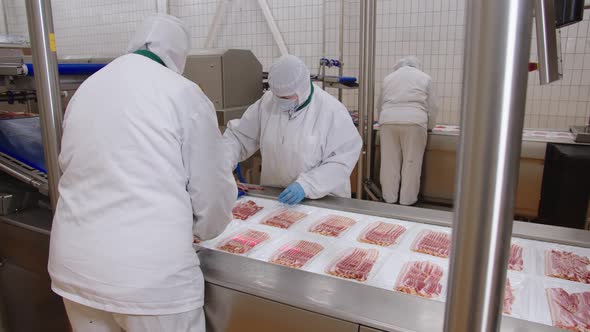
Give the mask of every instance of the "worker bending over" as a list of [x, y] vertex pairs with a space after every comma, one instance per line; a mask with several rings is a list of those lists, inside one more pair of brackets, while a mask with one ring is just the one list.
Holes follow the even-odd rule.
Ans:
[[261, 185], [286, 188], [279, 196], [280, 203], [296, 204], [305, 198], [317, 199], [329, 195], [344, 197], [350, 197], [350, 175], [358, 159], [362, 143], [359, 135], [345, 106], [328, 93], [311, 83], [309, 70], [298, 57], [287, 55], [280, 58], [271, 66], [268, 81], [270, 88], [259, 100], [249, 107], [241, 119], [230, 121], [224, 135], [224, 142], [227, 149], [229, 161], [234, 167], [260, 149], [262, 158]]
[[52, 289], [63, 297], [68, 316], [75, 332], [147, 331], [204, 332], [204, 283], [197, 256], [193, 247], [193, 233], [203, 241], [221, 234], [231, 219], [231, 211], [237, 192], [230, 168], [223, 168], [222, 137], [218, 129], [214, 107], [197, 85], [181, 76], [190, 47], [188, 31], [181, 21], [169, 15], [160, 14], [144, 20], [129, 45], [130, 54], [121, 56], [87, 79], [72, 97], [65, 114], [60, 165], [63, 172], [59, 185], [60, 196], [53, 222], [48, 269], [52, 279]]
[[418, 59], [414, 57], [408, 57], [399, 61], [394, 67], [394, 71], [384, 79], [380, 101], [378, 105], [381, 111], [379, 116], [381, 147], [381, 160], [380, 179], [384, 200], [388, 203], [397, 203], [399, 194], [399, 203], [403, 205], [414, 205], [417, 201], [420, 188], [420, 181], [423, 157], [427, 141], [427, 128], [433, 129], [438, 108], [433, 89], [431, 77], [419, 69], [420, 65]]

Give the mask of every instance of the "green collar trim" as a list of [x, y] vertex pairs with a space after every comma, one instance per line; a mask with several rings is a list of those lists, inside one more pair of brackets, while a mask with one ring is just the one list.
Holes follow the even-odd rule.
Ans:
[[146, 57], [166, 67], [165, 63], [162, 60], [162, 59], [152, 52], [148, 50], [138, 50], [132, 53], [137, 54], [138, 54]]
[[295, 112], [296, 112], [308, 106], [310, 103], [311, 102], [314, 91], [314, 87], [313, 83], [310, 82], [311, 87], [311, 91], [309, 96], [305, 102], [297, 108]]

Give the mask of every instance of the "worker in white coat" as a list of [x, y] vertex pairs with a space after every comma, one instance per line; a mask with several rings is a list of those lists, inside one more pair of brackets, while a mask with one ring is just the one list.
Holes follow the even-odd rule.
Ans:
[[193, 235], [204, 241], [220, 234], [231, 219], [231, 210], [237, 195], [236, 185], [230, 169], [224, 167], [223, 145], [213, 106], [197, 85], [181, 76], [190, 47], [188, 31], [181, 21], [169, 15], [160, 14], [148, 18], [142, 23], [129, 45], [130, 54], [121, 56], [87, 79], [72, 97], [65, 114], [62, 145], [59, 161], [63, 174], [59, 183], [60, 196], [53, 221], [48, 269], [52, 279], [52, 289], [62, 297], [74, 331], [95, 332], [126, 331], [204, 332], [204, 281], [193, 245]]
[[420, 188], [420, 181], [423, 157], [427, 140], [427, 129], [432, 129], [434, 125], [438, 108], [431, 77], [419, 69], [420, 63], [416, 57], [408, 57], [399, 61], [394, 67], [394, 71], [384, 79], [380, 101], [378, 105], [381, 111], [379, 115], [381, 147], [381, 160], [380, 179], [384, 200], [388, 203], [396, 203], [399, 196], [399, 203], [403, 205], [414, 205], [417, 201]]
[[328, 93], [311, 83], [309, 70], [300, 59], [292, 55], [287, 55], [278, 59], [270, 68], [268, 81], [270, 88], [261, 98], [248, 108], [242, 118], [230, 121], [224, 135], [224, 142], [227, 149], [229, 162], [233, 168], [237, 163], [246, 159], [260, 149], [262, 158], [261, 185], [286, 188], [279, 197], [280, 202], [288, 204], [296, 204], [305, 198], [315, 199], [330, 195], [345, 197], [351, 197], [350, 175], [359, 157], [362, 141], [345, 106]]

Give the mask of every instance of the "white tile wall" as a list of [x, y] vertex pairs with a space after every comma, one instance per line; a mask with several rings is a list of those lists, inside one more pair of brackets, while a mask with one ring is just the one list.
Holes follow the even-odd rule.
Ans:
[[[424, 70], [432, 76], [441, 105], [438, 123], [458, 124], [461, 95], [465, 4], [467, 0], [379, 0], [378, 4], [376, 64], [376, 93], [378, 98], [382, 81], [399, 58], [408, 55], [416, 55], [421, 59]], [[132, 0], [52, 0], [59, 56], [115, 56], [122, 53], [137, 23], [147, 15], [156, 12], [158, 1]], [[565, 129], [572, 124], [585, 124], [590, 114], [590, 13], [586, 11], [586, 19], [581, 23], [562, 29], [560, 38], [564, 61], [562, 81], [546, 86], [539, 86], [537, 73], [530, 73], [526, 110], [525, 127]], [[338, 58], [340, 0], [318, 0], [267, 0], [291, 53], [302, 57], [312, 72], [316, 72], [318, 60], [321, 56]], [[222, 48], [251, 48], [266, 68], [280, 54], [256, 0], [227, 0], [227, 7], [215, 46]], [[170, 13], [179, 16], [190, 26], [193, 48], [197, 49], [203, 46], [217, 6], [217, 0], [168, 0]], [[345, 17], [344, 52], [345, 75], [358, 76], [359, 34], [359, 14], [360, 0], [343, 0]], [[27, 34], [24, 0], [1, 0], [7, 11], [9, 33]], [[357, 109], [357, 91], [344, 92], [344, 103], [351, 109]], [[536, 61], [536, 48], [533, 36], [531, 61]], [[328, 74], [337, 74], [334, 69]]]

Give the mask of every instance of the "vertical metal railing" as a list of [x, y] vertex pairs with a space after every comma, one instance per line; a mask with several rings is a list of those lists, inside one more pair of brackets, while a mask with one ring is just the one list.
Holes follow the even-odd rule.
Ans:
[[63, 116], [61, 104], [59, 82], [57, 68], [57, 58], [52, 14], [50, 0], [26, 0], [27, 17], [33, 57], [33, 62], [35, 73], [36, 90], [40, 116], [43, 142], [49, 189], [48, 191], [52, 208], [55, 211], [59, 195], [58, 190], [58, 184], [61, 173], [58, 162], [61, 141]]
[[526, 96], [532, 25], [533, 0], [471, 0], [467, 2], [466, 19], [466, 40], [462, 97], [461, 132], [457, 178], [452, 252], [445, 322], [445, 332], [461, 332], [499, 331], [503, 298], [513, 221], [513, 210], [518, 171]]
[[363, 152], [360, 157], [358, 165], [357, 184], [357, 198], [362, 198], [364, 191], [364, 179], [370, 179], [372, 159], [372, 139], [374, 111], [375, 57], [376, 29], [376, 0], [364, 0], [360, 2], [360, 47], [359, 51], [360, 57], [359, 61], [360, 63], [359, 79], [358, 118], [359, 131], [363, 140]]

